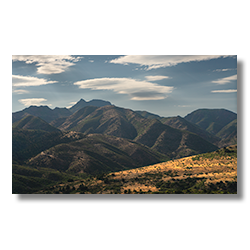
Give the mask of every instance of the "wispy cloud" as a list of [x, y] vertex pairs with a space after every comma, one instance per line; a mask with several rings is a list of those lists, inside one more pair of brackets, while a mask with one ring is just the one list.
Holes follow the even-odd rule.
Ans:
[[165, 79], [168, 79], [170, 77], [168, 76], [154, 75], [156, 76], [145, 76], [145, 78], [149, 81], [157, 81]]
[[95, 61], [93, 60], [89, 60], [89, 62], [93, 63]]
[[178, 107], [184, 108], [189, 107], [191, 106], [189, 105], [178, 105]]
[[103, 90], [111, 90], [120, 94], [126, 94], [130, 96], [131, 100], [156, 100], [165, 99], [169, 93], [173, 91], [174, 87], [170, 86], [162, 86], [155, 83], [128, 78], [97, 78], [75, 82], [74, 85], [78, 85], [81, 89]]
[[216, 59], [222, 57], [227, 57], [230, 55], [154, 55], [129, 55], [125, 56], [122, 56], [118, 58], [111, 60], [110, 63], [120, 64], [127, 65], [130, 63], [133, 64], [138, 64], [142, 66], [147, 66], [145, 70], [157, 69], [158, 68], [174, 66], [181, 63], [185, 63], [199, 61], [203, 61], [212, 59]]
[[35, 105], [34, 106], [46, 105], [50, 106], [52, 104], [43, 104], [41, 103], [47, 101], [47, 99], [43, 98], [30, 98], [28, 99], [19, 99], [18, 101], [24, 105], [27, 106]]
[[13, 75], [12, 76], [12, 85], [15, 87], [22, 87], [37, 86], [51, 84], [58, 82], [56, 81], [48, 81], [47, 79], [34, 77], [29, 76]]
[[74, 64], [82, 58], [83, 57], [76, 57], [68, 55], [13, 55], [12, 58], [13, 61], [23, 61], [27, 64], [32, 64], [32, 63], [36, 64], [37, 68], [37, 73], [40, 74], [56, 74], [61, 73], [65, 71], [71, 66], [76, 65]]
[[25, 94], [29, 93], [29, 91], [20, 89], [15, 89], [14, 88], [13, 93], [20, 94]]
[[236, 75], [228, 76], [230, 77], [221, 78], [217, 80], [212, 81], [212, 83], [223, 84], [230, 83], [232, 81], [237, 80], [237, 73]]
[[229, 89], [227, 90], [216, 90], [210, 91], [213, 93], [233, 93], [237, 92], [237, 89]]
[[226, 69], [217, 69], [212, 71], [215, 72], [224, 72], [228, 71], [237, 70], [233, 68], [228, 68]]

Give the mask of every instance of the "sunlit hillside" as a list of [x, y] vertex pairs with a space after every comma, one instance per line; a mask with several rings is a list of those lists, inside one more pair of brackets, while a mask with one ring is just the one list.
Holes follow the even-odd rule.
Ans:
[[96, 193], [107, 193], [105, 194], [115, 193], [130, 194], [128, 193], [138, 194], [167, 193], [171, 194], [192, 193], [223, 193], [228, 194], [233, 193], [237, 193], [237, 146], [236, 145], [218, 150], [214, 152], [197, 155], [143, 167], [134, 169], [95, 176], [90, 176], [83, 179], [60, 184], [49, 187], [45, 190], [42, 190], [38, 193], [83, 193], [87, 194]]

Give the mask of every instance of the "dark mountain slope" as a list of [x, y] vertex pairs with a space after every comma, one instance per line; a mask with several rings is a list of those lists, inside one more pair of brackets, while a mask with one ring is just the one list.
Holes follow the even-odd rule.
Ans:
[[225, 146], [237, 144], [237, 120], [238, 119], [234, 120], [221, 129], [216, 135], [221, 138], [222, 138], [219, 144], [220, 147], [225, 147]]
[[140, 115], [145, 118], [154, 119], [158, 119], [162, 118], [158, 115], [145, 111], [134, 111]]
[[34, 193], [41, 189], [44, 189], [50, 186], [63, 182], [68, 182], [66, 181], [77, 179], [77, 177], [73, 175], [67, 174], [53, 169], [43, 168], [36, 169], [32, 167], [19, 165], [17, 164], [13, 164], [12, 169], [12, 193], [15, 194], [25, 194]]
[[[89, 112], [90, 107], [86, 107], [78, 111], [66, 119], [66, 120], [59, 128], [63, 130], [69, 129], [73, 131], [76, 131], [88, 134], [92, 133], [96, 133], [115, 136], [130, 139], [132, 139], [150, 147], [154, 148], [160, 152], [166, 154], [170, 157], [178, 157], [215, 150], [218, 148], [198, 136], [192, 135], [184, 131], [172, 128], [169, 126], [162, 123], [156, 119], [148, 119], [143, 117], [136, 112], [128, 109], [119, 108], [114, 106], [103, 106], [105, 107], [96, 108], [92, 107], [94, 111], [93, 112]], [[190, 149], [188, 145], [194, 145]], [[192, 144], [189, 140], [193, 140]]]
[[48, 132], [57, 131], [58, 131], [58, 129], [50, 125], [46, 122], [41, 119], [41, 118], [30, 115], [27, 115], [20, 120], [15, 122], [12, 127], [14, 128], [23, 129], [30, 129], [43, 130]]
[[171, 158], [178, 158], [195, 154], [211, 151], [218, 149], [216, 146], [210, 143], [199, 136], [195, 134], [185, 131], [178, 130], [164, 124], [157, 120], [153, 120], [153, 121], [140, 135], [135, 138], [135, 140], [156, 150], [159, 152], [164, 154]]
[[110, 102], [96, 99], [92, 100], [88, 102], [84, 101], [86, 100], [80, 99], [75, 105], [68, 109], [73, 113], [87, 106], [92, 106], [101, 107], [107, 105], [111, 105], [111, 103]]
[[64, 130], [69, 130], [81, 132], [86, 133], [99, 133], [103, 134], [116, 136], [124, 138], [133, 139], [137, 134], [136, 130], [132, 124], [129, 121], [127, 116], [130, 111], [125, 109], [120, 108], [113, 106], [105, 106], [99, 108], [90, 106], [82, 109], [78, 111], [71, 116], [67, 118], [65, 122], [57, 128]]
[[233, 121], [229, 123], [219, 131], [216, 135], [218, 137], [223, 138], [223, 139], [228, 137], [229, 136], [237, 136], [237, 119], [233, 120]]
[[80, 139], [84, 137], [83, 133], [71, 132], [62, 132], [58, 130], [51, 132], [39, 130], [33, 130], [13, 128], [12, 131], [12, 158], [13, 162], [18, 162], [16, 163], [22, 164], [31, 157], [35, 156], [42, 151], [47, 149], [58, 144], [72, 141]]
[[167, 157], [159, 153], [152, 150], [145, 146], [130, 140], [104, 135], [91, 134], [80, 140], [74, 142], [61, 144], [42, 152], [35, 157], [30, 159], [28, 165], [35, 167], [41, 167], [50, 168], [71, 173], [83, 173], [94, 174], [111, 171], [134, 168], [162, 161], [167, 160]]
[[[97, 109], [98, 109], [98, 107], [90, 106], [86, 106], [86, 107], [81, 109], [77, 111], [73, 114], [70, 116], [66, 118], [64, 118], [64, 122], [61, 118], [61, 121], [63, 121], [58, 127], [59, 129], [64, 130], [69, 130], [73, 128], [78, 125], [78, 122], [81, 121]], [[59, 122], [59, 121], [60, 118], [51, 123], [51, 124]]]
[[184, 130], [194, 133], [198, 135], [209, 142], [218, 146], [220, 139], [206, 131], [207, 130], [202, 129], [196, 125], [189, 122], [185, 119], [179, 116], [175, 117], [165, 118], [161, 118], [160, 121], [164, 124], [168, 125], [173, 128], [177, 129]]
[[188, 121], [197, 125], [201, 128], [207, 131], [212, 134], [216, 135], [222, 128], [232, 121], [236, 119], [237, 119], [237, 114], [234, 113], [230, 111], [223, 109], [201, 109], [194, 111], [186, 116], [184, 118]]

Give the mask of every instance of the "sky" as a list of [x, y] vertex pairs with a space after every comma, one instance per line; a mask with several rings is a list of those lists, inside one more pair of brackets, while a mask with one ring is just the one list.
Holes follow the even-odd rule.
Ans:
[[46, 105], [53, 109], [57, 107], [70, 107], [82, 98], [86, 101], [97, 99], [109, 101], [115, 106], [127, 108], [134, 110], [144, 110], [165, 117], [175, 116], [179, 115], [183, 117], [195, 110], [201, 108], [224, 108], [237, 113], [237, 56], [231, 55], [12, 55], [12, 113], [34, 105], [39, 106]]

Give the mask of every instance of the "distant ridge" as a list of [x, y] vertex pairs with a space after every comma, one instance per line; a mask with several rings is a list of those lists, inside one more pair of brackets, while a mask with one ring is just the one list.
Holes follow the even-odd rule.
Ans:
[[58, 108], [52, 109], [47, 106], [31, 106], [27, 108], [26, 108], [21, 111], [16, 112], [12, 113], [12, 123], [13, 123], [20, 120], [24, 117], [28, 115], [32, 115], [40, 118], [49, 123], [50, 122], [58, 118], [62, 117], [66, 117], [72, 114], [67, 108]]
[[13, 123], [20, 120], [24, 117], [28, 115], [32, 115], [40, 118], [49, 123], [57, 119], [67, 117], [71, 115], [75, 112], [83, 108], [83, 107], [90, 106], [100, 107], [112, 104], [108, 101], [106, 101], [95, 99], [94, 99], [88, 102], [82, 99], [80, 99], [75, 105], [68, 109], [66, 108], [61, 108], [55, 107], [57, 108], [52, 109], [47, 106], [31, 106], [20, 111], [12, 113], [12, 123]]
[[88, 102], [87, 103], [84, 99], [80, 99], [77, 103], [70, 108], [68, 109], [73, 113], [87, 106], [93, 106], [100, 107], [108, 105], [112, 105], [111, 104], [109, 101], [105, 101], [97, 99], [94, 99]]

